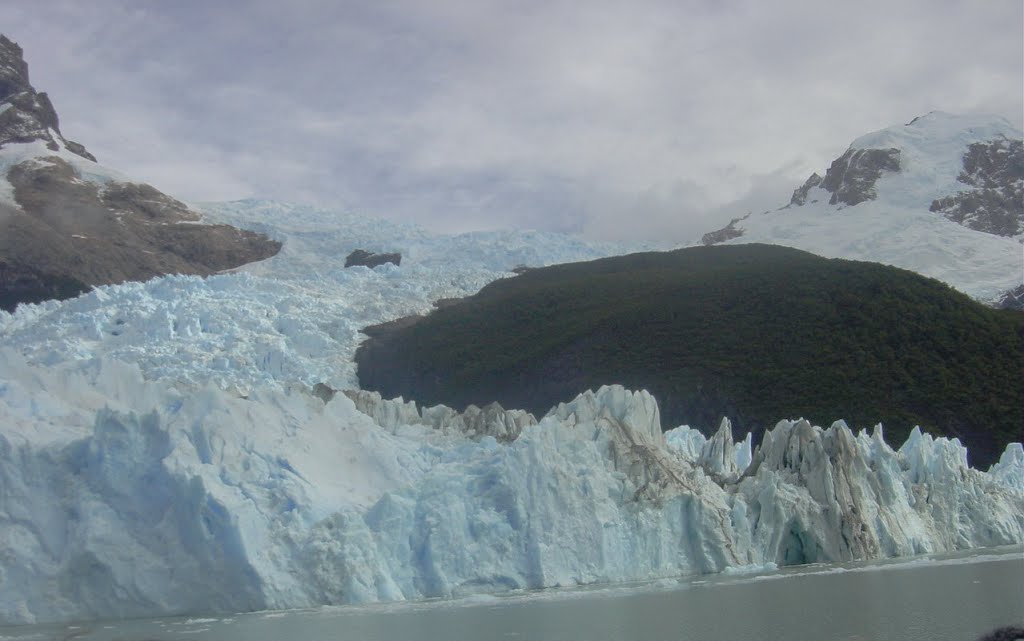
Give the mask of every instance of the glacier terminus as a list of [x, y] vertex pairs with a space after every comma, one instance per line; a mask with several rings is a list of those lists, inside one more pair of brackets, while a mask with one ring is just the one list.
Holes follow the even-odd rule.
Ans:
[[[586, 243], [556, 234], [513, 232], [436, 236], [414, 227], [259, 200], [203, 207], [209, 220], [259, 231], [285, 244], [275, 258], [207, 278], [175, 276], [99, 288], [72, 300], [20, 306], [14, 314], [0, 313], [0, 622], [12, 624], [208, 612], [231, 612], [436, 597], [645, 579], [799, 564], [881, 558], [1024, 543], [1024, 449], [1013, 443], [989, 471], [972, 470], [960, 443], [916, 430], [897, 450], [885, 440], [880, 426], [814, 425], [797, 417], [783, 417], [759, 444], [734, 440], [727, 420], [710, 439], [686, 425], [664, 432], [655, 397], [613, 385], [585, 392], [539, 417], [496, 405], [459, 412], [361, 391], [353, 362], [362, 327], [429, 310], [434, 300], [468, 295], [519, 265], [540, 265], [622, 253], [629, 248]], [[402, 265], [343, 268], [339, 262], [354, 249], [403, 253]]]

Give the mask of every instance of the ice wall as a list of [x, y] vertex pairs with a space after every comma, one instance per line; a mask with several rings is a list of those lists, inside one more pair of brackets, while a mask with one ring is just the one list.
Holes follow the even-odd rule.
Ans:
[[[738, 566], [860, 559], [1024, 542], [1024, 490], [1006, 479], [1018, 478], [1024, 467], [1013, 446], [992, 474], [966, 468], [959, 444], [917, 433], [897, 452], [884, 443], [880, 431], [855, 435], [841, 422], [825, 430], [802, 421], [782, 421], [770, 432], [745, 467], [725, 429], [692, 450], [670, 446], [683, 432], [662, 434], [657, 405], [650, 395], [609, 386], [557, 407], [536, 423], [515, 411], [478, 412], [469, 420], [445, 408], [425, 408], [360, 392], [325, 397], [302, 385], [241, 396], [212, 386], [185, 395], [168, 383], [143, 381], [137, 368], [99, 358], [88, 368], [41, 368], [10, 350], [1, 350], [0, 410], [15, 421], [0, 434], [0, 621], [6, 623], [276, 608], [430, 597], [707, 573]], [[518, 425], [518, 437], [500, 442], [480, 425]]]

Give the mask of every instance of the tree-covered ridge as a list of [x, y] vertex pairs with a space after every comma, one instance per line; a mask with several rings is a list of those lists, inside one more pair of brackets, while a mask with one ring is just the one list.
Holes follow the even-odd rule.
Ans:
[[969, 447], [973, 465], [991, 463], [1008, 440], [1021, 440], [1024, 422], [1024, 314], [989, 309], [938, 281], [879, 264], [822, 258], [790, 248], [764, 245], [692, 247], [666, 253], [644, 253], [537, 269], [489, 285], [476, 295], [415, 321], [366, 330], [372, 337], [357, 355], [362, 386], [385, 394], [458, 407], [494, 401], [540, 413], [586, 389], [609, 383], [650, 390], [659, 401], [665, 426], [686, 423], [710, 430], [724, 414], [732, 418], [735, 430], [760, 432], [782, 418], [803, 417], [824, 425], [841, 418], [857, 429], [883, 422], [890, 438], [898, 442], [917, 424], [934, 433], [959, 437]]

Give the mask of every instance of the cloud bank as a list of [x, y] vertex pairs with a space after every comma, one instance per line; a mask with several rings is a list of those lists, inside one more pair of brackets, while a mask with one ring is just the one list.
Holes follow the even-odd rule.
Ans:
[[820, 171], [857, 136], [933, 110], [998, 113], [1020, 125], [1024, 115], [1024, 11], [1020, 2], [913, 1], [892, 3], [569, 1], [320, 2], [147, 2], [101, 0], [17, 4], [7, 9], [4, 32], [24, 47], [34, 85], [52, 96], [66, 135], [85, 144], [101, 161], [190, 202], [258, 196], [312, 203], [411, 221], [444, 231], [521, 227], [575, 231], [595, 238], [686, 242], [750, 209], [780, 205], [811, 171]]

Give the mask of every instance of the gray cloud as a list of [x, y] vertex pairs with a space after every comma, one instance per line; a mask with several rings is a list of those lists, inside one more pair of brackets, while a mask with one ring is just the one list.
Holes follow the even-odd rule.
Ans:
[[1024, 68], [1021, 3], [921, 1], [895, 3], [633, 2], [413, 2], [133, 2], [99, 1], [16, 4], [5, 21], [6, 33], [24, 46], [36, 87], [50, 92], [62, 117], [63, 133], [82, 142], [104, 162], [189, 201], [259, 196], [337, 206], [453, 230], [520, 226], [578, 231], [594, 237], [689, 240], [747, 210], [781, 204], [809, 172], [823, 169], [855, 136], [934, 110], [1000, 113], [1021, 125]]

